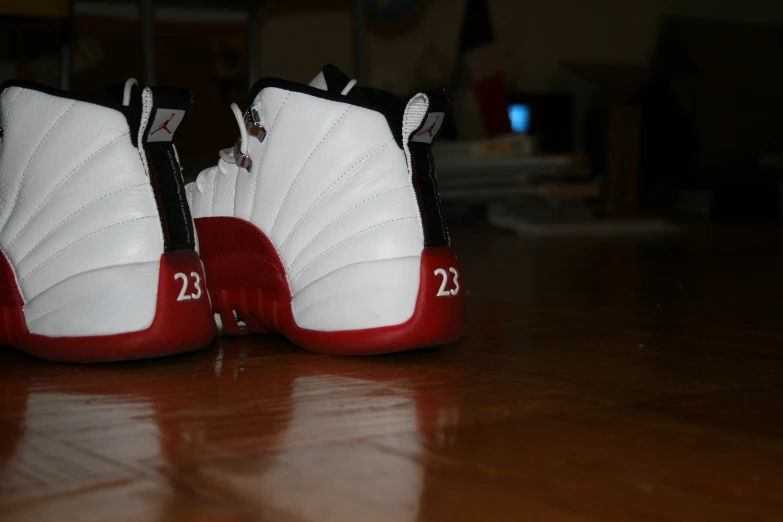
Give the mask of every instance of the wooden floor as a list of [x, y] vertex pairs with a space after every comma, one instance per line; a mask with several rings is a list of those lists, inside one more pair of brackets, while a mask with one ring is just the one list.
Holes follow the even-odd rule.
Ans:
[[96, 366], [48, 364], [5, 349], [0, 352], [0, 511], [1, 521], [357, 521], [361, 522], [470, 521], [782, 521], [783, 510], [783, 237], [776, 227], [699, 228], [670, 239], [520, 239], [478, 226], [455, 231], [469, 300], [469, 338], [455, 347], [373, 358], [334, 358], [307, 354], [274, 337], [222, 340], [205, 352], [153, 362]]

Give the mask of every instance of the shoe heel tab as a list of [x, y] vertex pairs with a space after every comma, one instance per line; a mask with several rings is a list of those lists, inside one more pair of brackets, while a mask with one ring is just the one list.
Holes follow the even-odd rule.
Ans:
[[190, 110], [192, 105], [192, 93], [186, 89], [177, 88], [145, 87], [142, 92], [141, 129], [139, 136], [144, 147], [160, 145], [166, 145], [174, 143], [182, 128], [182, 124]]
[[183, 123], [192, 104], [192, 94], [185, 89], [145, 87], [141, 93], [141, 110], [136, 112], [140, 114], [140, 124], [137, 138], [142, 162], [151, 184], [157, 202], [163, 235], [165, 252], [180, 250], [195, 250], [195, 233], [192, 219], [187, 201], [180, 161], [174, 143], [182, 128]]
[[408, 100], [403, 118], [403, 137], [408, 146], [415, 144], [431, 145], [441, 130], [450, 108], [450, 100], [445, 90], [435, 90], [418, 93]]
[[422, 224], [424, 247], [450, 247], [450, 238], [448, 227], [444, 218], [437, 183], [437, 178], [432, 150], [432, 144], [442, 128], [449, 109], [449, 99], [445, 90], [418, 93], [409, 99], [404, 112], [402, 127], [405, 155], [414, 190], [417, 196]]
[[[409, 98], [401, 97], [387, 91], [371, 88], [363, 87], [354, 89], [347, 97], [355, 96], [354, 103], [366, 106], [383, 114], [398, 145], [402, 149], [407, 149], [412, 143], [422, 143], [429, 146], [442, 128], [446, 117], [450, 109], [450, 99], [446, 90], [442, 89], [421, 92]], [[432, 135], [427, 138], [416, 134], [427, 130], [433, 123]], [[364, 103], [356, 103], [360, 98]]]

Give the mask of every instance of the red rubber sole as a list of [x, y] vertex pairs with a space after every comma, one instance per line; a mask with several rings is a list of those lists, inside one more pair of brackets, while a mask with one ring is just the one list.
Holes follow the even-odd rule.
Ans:
[[[27, 328], [22, 309], [22, 301], [10, 264], [0, 252], [0, 340], [0, 344], [16, 348], [41, 358], [54, 361], [83, 363], [114, 362], [161, 357], [195, 350], [208, 346], [217, 334], [207, 292], [203, 288], [204, 274], [198, 253], [191, 251], [165, 253], [161, 256], [159, 283], [155, 317], [152, 323], [147, 329], [135, 332], [103, 336], [63, 337], [51, 337], [30, 333]], [[198, 274], [202, 288], [200, 293], [195, 287], [192, 273]], [[187, 297], [183, 300], [178, 300], [183, 294]]]
[[235, 218], [222, 217], [195, 219], [214, 313], [219, 313], [225, 332], [229, 335], [279, 333], [300, 347], [314, 352], [335, 355], [364, 355], [383, 354], [454, 343], [464, 335], [466, 321], [464, 297], [459, 278], [460, 270], [456, 257], [450, 248], [426, 248], [422, 253], [419, 291], [414, 312], [410, 320], [398, 325], [368, 329], [326, 332], [306, 329], [296, 326], [291, 307], [291, 295], [283, 265], [273, 245], [263, 232], [249, 222]]

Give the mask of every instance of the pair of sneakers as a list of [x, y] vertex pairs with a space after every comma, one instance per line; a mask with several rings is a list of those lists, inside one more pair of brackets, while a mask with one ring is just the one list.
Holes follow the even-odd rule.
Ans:
[[139, 87], [133, 79], [102, 94], [78, 95], [18, 81], [4, 84], [0, 94], [0, 342], [48, 359], [77, 362], [117, 361], [162, 356], [207, 347], [220, 329], [227, 334], [279, 333], [302, 348], [321, 353], [352, 355], [386, 353], [454, 342], [464, 333], [465, 315], [460, 273], [440, 207], [431, 146], [444, 120], [448, 102], [444, 91], [420, 93], [407, 100], [384, 91], [361, 87], [333, 66], [327, 66], [308, 86], [273, 78], [261, 80], [250, 90], [246, 112], [231, 104], [240, 135], [234, 147], [222, 150], [217, 166], [201, 172], [195, 182], [185, 186], [174, 142], [192, 103], [187, 90]]

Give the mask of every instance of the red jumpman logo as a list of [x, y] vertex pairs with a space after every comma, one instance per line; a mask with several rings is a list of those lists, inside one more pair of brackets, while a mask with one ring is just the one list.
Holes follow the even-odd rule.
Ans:
[[172, 120], [175, 117], [176, 113], [172, 113], [171, 117], [163, 122], [159, 127], [152, 132], [151, 131], [150, 136], [154, 135], [156, 133], [161, 130], [165, 130], [167, 133], [171, 135], [173, 133], [168, 129], [168, 125]]
[[434, 137], [433, 132], [435, 127], [438, 123], [440, 116], [438, 116], [431, 126], [427, 129], [423, 130], [419, 133], [418, 132], [417, 136], [427, 133], [429, 134], [432, 139]]

